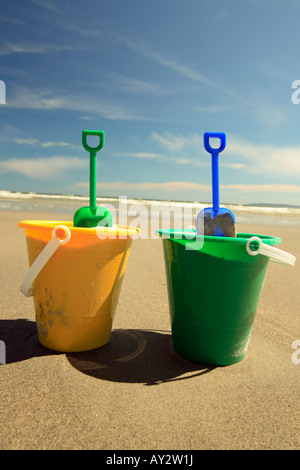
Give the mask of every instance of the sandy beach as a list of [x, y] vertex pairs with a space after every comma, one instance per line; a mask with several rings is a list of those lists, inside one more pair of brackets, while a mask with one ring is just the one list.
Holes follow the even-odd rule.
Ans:
[[[237, 364], [225, 367], [209, 367], [189, 361], [176, 354], [172, 348], [166, 280], [162, 244], [161, 240], [134, 240], [122, 288], [109, 344], [100, 349], [83, 353], [60, 353], [48, 350], [39, 344], [37, 337], [33, 301], [20, 293], [20, 285], [28, 267], [24, 230], [16, 227], [19, 220], [45, 218], [45, 214], [30, 212], [12, 212], [1, 210], [0, 255], [1, 296], [0, 339], [6, 346], [6, 364], [0, 365], [1, 394], [0, 409], [0, 449], [35, 450], [43, 449], [112, 450], [254, 450], [258, 449], [291, 450], [300, 449], [299, 421], [300, 417], [299, 394], [300, 365], [292, 361], [293, 342], [300, 339], [299, 311], [300, 307], [300, 256], [299, 227], [266, 225], [238, 226], [238, 231], [281, 236], [282, 242], [280, 248], [297, 256], [295, 268], [274, 263], [270, 263], [259, 305], [248, 351], [245, 359]], [[64, 220], [61, 214], [51, 214], [52, 220]]]

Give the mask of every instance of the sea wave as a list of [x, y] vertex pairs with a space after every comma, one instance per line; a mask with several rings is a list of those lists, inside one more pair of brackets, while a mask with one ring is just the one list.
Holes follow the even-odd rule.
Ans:
[[[80, 207], [84, 205], [89, 205], [89, 196], [77, 195], [49, 194], [0, 190], [0, 209], [15, 211], [31, 211], [35, 210], [62, 213], [73, 213]], [[300, 207], [295, 206], [227, 204], [225, 207], [231, 210], [236, 216], [237, 222], [244, 223], [250, 223], [300, 225]], [[174, 218], [180, 218], [185, 211], [194, 213], [194, 214], [211, 205], [210, 203], [191, 201], [175, 201], [140, 199], [127, 198], [126, 196], [118, 197], [97, 197], [97, 205], [106, 205], [114, 208], [117, 213], [126, 213], [130, 207], [132, 212], [140, 206], [146, 207], [149, 213], [150, 207], [153, 212], [158, 211], [168, 211], [173, 212]]]

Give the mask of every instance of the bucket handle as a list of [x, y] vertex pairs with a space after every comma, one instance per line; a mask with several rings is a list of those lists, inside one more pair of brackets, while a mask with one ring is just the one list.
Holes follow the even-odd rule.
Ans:
[[[269, 245], [263, 243], [261, 239], [257, 236], [253, 236], [247, 241], [246, 248], [249, 255], [256, 256], [257, 254], [261, 254], [268, 257], [273, 261], [294, 266], [296, 261], [296, 257], [284, 251]], [[255, 242], [253, 241], [260, 243], [257, 249], [253, 251], [250, 247], [251, 242]]]
[[[44, 248], [35, 260], [27, 272], [22, 282], [20, 289], [23, 294], [27, 297], [33, 296], [32, 284], [35, 279], [38, 275], [44, 266], [60, 245], [66, 244], [71, 238], [71, 233], [68, 227], [61, 225], [57, 225], [53, 230], [51, 239]], [[63, 231], [63, 233], [60, 232]]]

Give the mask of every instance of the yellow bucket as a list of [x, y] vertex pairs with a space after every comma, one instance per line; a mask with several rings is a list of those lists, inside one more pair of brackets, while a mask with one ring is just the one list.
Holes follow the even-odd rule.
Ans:
[[76, 352], [90, 350], [103, 346], [109, 341], [115, 312], [133, 238], [137, 237], [140, 232], [139, 228], [118, 226], [111, 228], [100, 227], [92, 228], [81, 228], [73, 227], [73, 222], [66, 222], [31, 220], [18, 222], [18, 226], [25, 229], [29, 263], [31, 267], [37, 258], [42, 256], [53, 240], [54, 229], [59, 225], [64, 227], [71, 234], [68, 242], [56, 248], [33, 281], [30, 294], [34, 299], [38, 337], [41, 344], [50, 349], [63, 352]]

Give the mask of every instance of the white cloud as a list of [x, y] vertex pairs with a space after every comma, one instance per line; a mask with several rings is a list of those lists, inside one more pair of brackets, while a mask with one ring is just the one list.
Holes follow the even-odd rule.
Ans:
[[[276, 176], [287, 177], [291, 177], [300, 176], [300, 146], [296, 147], [255, 144], [235, 136], [227, 135], [226, 160], [234, 158], [235, 162], [220, 159], [220, 166], [227, 167], [238, 170], [243, 169], [249, 173], [254, 174], [259, 174], [269, 178]], [[153, 132], [151, 135], [151, 139], [169, 152], [174, 155], [180, 152], [181, 158], [176, 162], [179, 163], [194, 164], [204, 166], [211, 165], [210, 160], [204, 161], [202, 157], [197, 160], [193, 160], [189, 156], [203, 155], [203, 139], [202, 135], [194, 134], [187, 136], [181, 135], [177, 135], [167, 132], [163, 135]]]
[[6, 42], [0, 46], [0, 56], [5, 56], [14, 54], [18, 53], [29, 54], [47, 54], [55, 52], [72, 50], [71, 46], [48, 44], [24, 43], [20, 43]]
[[228, 153], [236, 155], [243, 161], [246, 162], [246, 167], [249, 172], [263, 175], [267, 177], [277, 176], [290, 177], [300, 176], [300, 147], [279, 146], [271, 145], [260, 145], [251, 143], [245, 140], [234, 137], [232, 137], [227, 141]]
[[[151, 182], [129, 183], [119, 181], [115, 182], [103, 182], [96, 184], [100, 190], [121, 190], [119, 191], [134, 190], [136, 191], [141, 190], [146, 190], [155, 191], [159, 190], [174, 191], [174, 192], [182, 190], [211, 190], [211, 186], [197, 183], [189, 182]], [[83, 182], [77, 184], [77, 186], [83, 188], [87, 188], [90, 184]]]
[[17, 144], [24, 145], [28, 145], [45, 147], [66, 147], [75, 148], [76, 146], [67, 142], [59, 141], [61, 142], [52, 142], [54, 141], [42, 142], [36, 138], [16, 138], [12, 140]]
[[138, 158], [154, 159], [159, 158], [163, 158], [165, 157], [159, 154], [153, 153], [141, 152], [139, 153], [135, 153], [134, 156]]
[[300, 193], [300, 186], [295, 185], [283, 184], [262, 184], [258, 185], [238, 184], [231, 185], [221, 185], [222, 188], [229, 190], [244, 192], [248, 192], [261, 193], [259, 192], [268, 193]]
[[34, 138], [17, 138], [13, 139], [13, 142], [22, 145], [30, 145], [35, 146], [39, 144], [39, 143], [38, 139]]
[[110, 72], [112, 73], [107, 74], [109, 81], [108, 87], [114, 90], [122, 91], [137, 94], [148, 94], [159, 95], [166, 94], [167, 91], [162, 89], [160, 86], [152, 83], [136, 79], [122, 75]]
[[136, 152], [138, 153], [130, 152], [115, 152], [114, 155], [118, 157], [129, 157], [143, 159], [168, 159], [168, 157], [164, 155], [156, 153], [144, 152]]
[[198, 82], [204, 84], [216, 87], [220, 86], [214, 82], [206, 77], [204, 75], [188, 66], [181, 64], [177, 61], [171, 60], [163, 56], [162, 54], [152, 50], [144, 45], [138, 43], [131, 46], [133, 48], [137, 51], [143, 53], [141, 54], [153, 60], [157, 63], [167, 67], [175, 71], [181, 75], [185, 77]]
[[220, 166], [230, 168], [239, 170], [242, 169], [246, 168], [246, 164], [244, 163], [226, 163], [222, 162], [221, 161]]
[[254, 116], [256, 120], [264, 126], [267, 126], [271, 128], [278, 128], [286, 122], [287, 118], [286, 114], [280, 107], [276, 106], [272, 103], [271, 103], [264, 99], [257, 102], [249, 103], [249, 112]]
[[[194, 160], [194, 159], [178, 157], [168, 156], [163, 154], [146, 152], [132, 153], [134, 152], [115, 152], [114, 155], [118, 157], [129, 157], [141, 159], [157, 159], [161, 161], [169, 160], [172, 164], [185, 165], [194, 165], [204, 167], [210, 167], [211, 165], [210, 161]], [[246, 165], [242, 163], [221, 163], [221, 165], [225, 167], [229, 167], [235, 169], [241, 169]], [[172, 151], [176, 151], [173, 148]], [[173, 144], [171, 142], [171, 147]]]
[[204, 76], [204, 75], [188, 66], [181, 64], [178, 62], [165, 57], [159, 52], [156, 51], [139, 41], [132, 41], [126, 37], [120, 35], [120, 34], [113, 31], [106, 30], [106, 32], [116, 39], [118, 41], [124, 44], [129, 48], [135, 52], [141, 55], [150, 59], [159, 64], [169, 68], [186, 77], [198, 82], [212, 86], [218, 86], [216, 83]]
[[56, 94], [49, 89], [33, 89], [22, 86], [14, 90], [14, 94], [13, 95], [7, 104], [7, 107], [17, 108], [34, 109], [57, 109], [64, 108], [67, 103], [65, 97], [61, 97]]
[[[198, 183], [181, 181], [159, 182], [151, 182], [129, 183], [121, 181], [116, 181], [114, 182], [102, 182], [97, 184], [99, 190], [110, 190], [129, 191], [133, 190], [137, 191], [142, 190], [154, 191], [163, 190], [172, 192], [193, 190], [194, 191], [211, 191], [211, 185], [202, 184]], [[257, 193], [261, 192], [266, 193], [300, 193], [300, 186], [284, 184], [266, 184], [260, 185], [238, 184], [231, 185], [220, 185], [221, 189], [225, 191], [250, 192]], [[85, 182], [81, 182], [76, 185], [82, 188], [89, 188], [89, 183]]]
[[97, 119], [96, 116], [88, 115], [83, 115], [78, 117], [83, 120], [89, 121]]
[[[155, 132], [151, 133], [151, 140], [158, 143], [169, 152], [174, 153], [181, 152], [191, 145], [191, 141], [193, 146], [199, 141], [200, 143], [200, 137], [196, 135], [186, 137], [181, 135], [174, 135], [169, 132], [166, 132], [165, 135], [161, 135]], [[201, 142], [202, 145], [202, 139]]]
[[75, 147], [71, 144], [70, 143], [61, 141], [62, 142], [55, 142], [50, 141], [46, 142], [42, 142], [39, 144], [43, 147], [70, 147], [74, 148]]
[[50, 110], [60, 109], [65, 110], [70, 110], [96, 114], [108, 119], [117, 120], [140, 120], [145, 118], [131, 110], [114, 103], [99, 100], [99, 94], [94, 96], [89, 95], [88, 97], [81, 93], [73, 94], [69, 94], [65, 92], [48, 88], [46, 89], [32, 89], [25, 87], [20, 87], [14, 91], [14, 94], [7, 103], [6, 107], [25, 109]]
[[0, 162], [0, 172], [3, 173], [9, 172], [18, 173], [30, 178], [45, 179], [58, 175], [67, 170], [72, 170], [78, 168], [86, 168], [86, 160], [75, 157], [70, 157], [55, 156], [47, 158], [45, 157], [33, 158], [27, 158], [21, 159], [13, 158], [6, 160]]
[[57, 13], [59, 11], [54, 1], [52, 0], [31, 0], [31, 2], [39, 6], [48, 10], [49, 11], [55, 12]]
[[[239, 107], [243, 113], [245, 110], [253, 116], [255, 120], [261, 123], [265, 126], [273, 127], [279, 127], [286, 119], [286, 117], [279, 107], [269, 102], [264, 97], [252, 97], [236, 92], [234, 88], [229, 88], [223, 85], [221, 80], [216, 82], [198, 70], [182, 63], [177, 60], [171, 59], [165, 56], [160, 52], [155, 51], [147, 45], [139, 41], [133, 41], [113, 31], [105, 29], [105, 32], [116, 40], [123, 44], [136, 53], [151, 60], [157, 64], [161, 65], [177, 73], [183, 77], [198, 83], [215, 89], [219, 91], [230, 99], [230, 107], [234, 104]], [[204, 108], [199, 112], [216, 112], [216, 107], [209, 106]]]
[[[180, 153], [181, 157], [177, 158], [173, 157], [165, 157], [165, 159], [170, 159], [173, 163], [185, 165], [195, 165], [205, 167], [211, 166], [211, 161], [209, 158], [205, 159], [201, 158], [195, 159], [195, 156], [200, 156], [203, 151], [203, 137], [197, 134], [193, 134], [188, 136], [178, 135], [174, 135], [169, 132], [167, 132], [163, 135], [153, 132], [150, 139], [160, 145], [171, 154], [175, 154]], [[235, 169], [240, 169], [246, 166], [244, 162], [233, 163], [225, 162], [221, 159], [220, 166]], [[191, 154], [194, 158], [190, 158]]]

